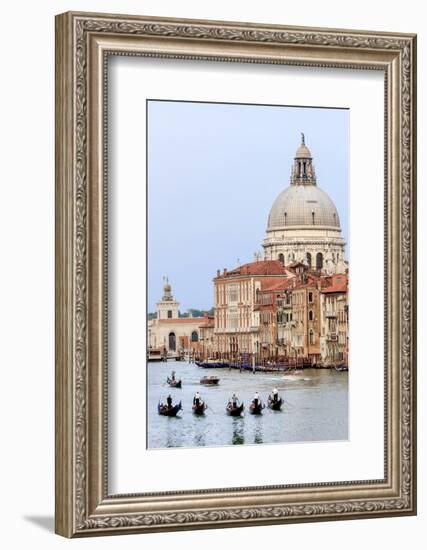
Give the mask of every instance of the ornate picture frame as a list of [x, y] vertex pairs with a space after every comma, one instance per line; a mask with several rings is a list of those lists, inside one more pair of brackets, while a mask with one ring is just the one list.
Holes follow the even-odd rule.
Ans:
[[[416, 514], [416, 139], [416, 35], [409, 34], [311, 28], [69, 12], [56, 17], [56, 511], [56, 532], [66, 537], [213, 528]], [[217, 61], [381, 70], [385, 76], [385, 236], [386, 309], [385, 313], [385, 420], [384, 479], [159, 493], [112, 495], [108, 491], [107, 369], [106, 306], [106, 214], [107, 88], [106, 61], [110, 55], [178, 58]]]

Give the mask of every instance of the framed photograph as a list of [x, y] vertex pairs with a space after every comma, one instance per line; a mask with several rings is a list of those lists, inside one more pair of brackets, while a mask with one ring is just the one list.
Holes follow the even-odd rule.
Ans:
[[409, 34], [325, 29], [68, 12], [56, 17], [56, 533], [68, 537], [406, 515], [416, 514], [416, 215], [416, 36]]

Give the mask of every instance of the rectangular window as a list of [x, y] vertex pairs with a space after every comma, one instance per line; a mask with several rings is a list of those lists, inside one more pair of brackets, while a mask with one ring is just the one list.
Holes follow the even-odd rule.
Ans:
[[172, 317], [172, 310], [168, 310], [167, 313], [168, 320], [169, 319], [173, 318]]

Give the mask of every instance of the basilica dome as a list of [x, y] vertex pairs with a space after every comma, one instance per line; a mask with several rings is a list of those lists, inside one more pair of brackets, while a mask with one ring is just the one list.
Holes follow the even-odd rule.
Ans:
[[281, 192], [273, 203], [268, 220], [268, 229], [272, 229], [287, 228], [291, 226], [327, 226], [336, 228], [340, 228], [340, 222], [338, 213], [332, 201], [327, 194], [322, 189], [315, 185], [291, 185]]
[[311, 152], [305, 143], [304, 134], [301, 134], [301, 143], [296, 151], [291, 172], [290, 183], [276, 198], [269, 213], [266, 236], [263, 242], [264, 258], [271, 260], [278, 260], [285, 265], [295, 262], [305, 263], [309, 268], [326, 273], [344, 273], [346, 269], [344, 254], [345, 241], [342, 237], [339, 216], [336, 208], [333, 202], [326, 192], [318, 186]]

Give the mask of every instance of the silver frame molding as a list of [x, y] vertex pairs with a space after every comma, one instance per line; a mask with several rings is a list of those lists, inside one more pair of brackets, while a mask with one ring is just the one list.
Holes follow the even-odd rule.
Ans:
[[[416, 73], [416, 35], [409, 34], [309, 28], [70, 12], [56, 16], [56, 511], [56, 532], [66, 537], [258, 525], [297, 522], [408, 515], [416, 514]], [[385, 76], [385, 257], [386, 305], [385, 309], [386, 345], [385, 380], [385, 479], [356, 482], [311, 484], [123, 495], [109, 495], [107, 486], [106, 303], [106, 152], [107, 58], [111, 55], [131, 55], [220, 61], [381, 70]]]

